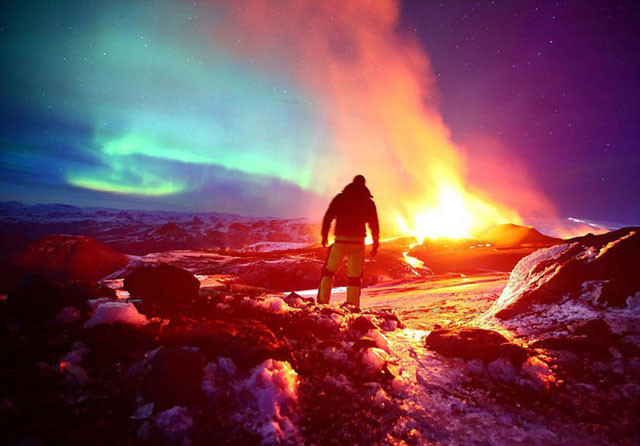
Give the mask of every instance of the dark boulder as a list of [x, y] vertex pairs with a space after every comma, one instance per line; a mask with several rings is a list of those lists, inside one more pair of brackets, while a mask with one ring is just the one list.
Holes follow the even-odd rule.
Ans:
[[369, 337], [363, 336], [355, 341], [352, 347], [352, 351], [356, 352], [360, 351], [361, 352], [369, 348], [374, 348], [378, 346], [376, 341], [374, 339]]
[[362, 332], [366, 332], [372, 329], [377, 329], [376, 325], [368, 318], [363, 316], [358, 316], [352, 323], [350, 327], [351, 329]]
[[536, 341], [530, 344], [530, 348], [550, 350], [560, 350], [567, 351], [582, 355], [588, 355], [599, 359], [603, 359], [611, 357], [610, 351], [611, 343], [601, 339], [588, 338], [583, 335], [578, 337], [554, 337]]
[[157, 347], [156, 336], [159, 324], [150, 324], [140, 327], [119, 322], [107, 324], [99, 324], [82, 331], [81, 340], [89, 349], [87, 359], [93, 369], [107, 370], [122, 361], [131, 362], [143, 357], [146, 352]]
[[602, 319], [593, 319], [579, 323], [574, 330], [574, 335], [584, 335], [588, 337], [595, 338], [606, 338], [611, 336], [611, 329], [606, 321]]
[[529, 356], [525, 349], [508, 341], [504, 336], [494, 331], [476, 328], [461, 328], [459, 329], [441, 329], [433, 330], [426, 338], [426, 347], [437, 352], [446, 357], [452, 358], [456, 357], [467, 360], [480, 359], [485, 362], [491, 362], [499, 358], [507, 358], [515, 365], [521, 365]]
[[315, 298], [311, 297], [305, 297], [301, 296], [294, 292], [292, 292], [286, 296], [285, 301], [289, 306], [302, 306], [310, 304], [312, 305], [315, 304]]
[[55, 281], [38, 274], [28, 274], [19, 283], [9, 294], [7, 300], [8, 309], [13, 313], [18, 321], [25, 323], [41, 323], [54, 317], [65, 307], [75, 307], [86, 312], [89, 308], [87, 300], [102, 297], [116, 298], [115, 291], [101, 284], [95, 282], [75, 281], [61, 282]]
[[124, 280], [124, 288], [132, 295], [142, 299], [145, 309], [150, 314], [166, 314], [180, 305], [191, 303], [197, 297], [200, 285], [198, 279], [190, 272], [182, 268], [164, 263], [157, 264], [143, 264], [131, 272]]
[[191, 405], [197, 402], [201, 396], [200, 387], [203, 377], [204, 358], [201, 353], [183, 348], [162, 348], [151, 358], [149, 374], [145, 377], [143, 390], [146, 401], [154, 402], [156, 410], [162, 410], [181, 405]]
[[173, 319], [162, 331], [159, 336], [159, 341], [166, 346], [173, 347], [186, 345], [199, 348], [204, 355], [210, 360], [220, 356], [229, 357], [240, 367], [252, 367], [269, 358], [291, 361], [290, 351], [285, 346], [266, 325], [256, 320], [210, 320], [198, 321], [190, 320], [184, 321]]

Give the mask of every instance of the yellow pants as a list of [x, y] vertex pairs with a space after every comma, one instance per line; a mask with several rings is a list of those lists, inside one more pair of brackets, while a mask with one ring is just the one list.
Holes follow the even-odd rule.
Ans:
[[322, 277], [317, 297], [318, 303], [325, 304], [329, 303], [334, 274], [339, 268], [344, 257], [348, 255], [348, 262], [347, 273], [348, 277], [347, 290], [347, 302], [359, 307], [361, 288], [361, 280], [363, 269], [364, 254], [365, 246], [363, 237], [355, 237], [337, 236], [334, 244], [330, 246], [326, 262], [322, 272]]

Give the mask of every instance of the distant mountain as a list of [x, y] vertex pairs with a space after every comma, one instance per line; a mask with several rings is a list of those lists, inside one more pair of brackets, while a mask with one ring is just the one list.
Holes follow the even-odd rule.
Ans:
[[166, 250], [187, 249], [240, 249], [259, 242], [271, 242], [308, 244], [316, 241], [319, 228], [303, 219], [258, 218], [212, 212], [184, 212], [129, 210], [105, 208], [82, 208], [61, 204], [42, 204], [30, 206], [13, 201], [0, 203], [0, 238], [10, 244], [2, 247], [1, 253], [13, 253], [24, 248], [25, 240], [31, 241], [52, 234], [64, 234], [89, 236], [124, 253], [139, 255]]
[[500, 224], [485, 231], [476, 236], [479, 241], [500, 247], [510, 247], [530, 245], [551, 245], [562, 241], [562, 239], [546, 236], [533, 227], [523, 226], [512, 224]]

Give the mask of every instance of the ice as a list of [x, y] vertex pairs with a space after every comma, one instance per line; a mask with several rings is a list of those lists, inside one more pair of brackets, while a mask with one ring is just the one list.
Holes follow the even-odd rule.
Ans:
[[294, 421], [297, 406], [299, 378], [296, 372], [289, 363], [272, 359], [268, 359], [254, 368], [246, 382], [245, 386], [254, 399], [257, 408], [256, 413], [248, 415], [248, 420], [254, 431], [263, 437], [262, 444], [277, 444], [293, 441], [300, 436]]
[[99, 324], [119, 322], [136, 325], [145, 325], [148, 321], [145, 315], [139, 313], [136, 307], [131, 302], [107, 302], [105, 303], [101, 303], [95, 310], [91, 318], [83, 325], [88, 328]]

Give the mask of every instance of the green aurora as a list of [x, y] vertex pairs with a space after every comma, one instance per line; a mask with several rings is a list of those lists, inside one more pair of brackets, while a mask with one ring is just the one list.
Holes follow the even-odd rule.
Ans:
[[44, 171], [55, 169], [69, 186], [103, 192], [149, 196], [173, 195], [199, 189], [211, 174], [205, 173], [207, 165], [264, 179], [272, 178], [305, 189], [312, 189], [311, 170], [321, 148], [328, 144], [326, 125], [311, 96], [299, 90], [282, 74], [264, 70], [251, 61], [237, 57], [216, 43], [210, 34], [224, 18], [223, 11], [183, 2], [162, 1], [150, 3], [116, 2], [89, 3], [33, 2], [27, 7], [15, 5], [10, 14], [14, 21], [4, 24], [1, 50], [3, 55], [2, 74], [8, 85], [2, 108], [17, 109], [42, 121], [61, 122], [66, 124], [46, 126], [42, 135], [27, 127], [14, 130], [11, 141], [5, 141], [1, 163], [10, 166], [27, 163]]

